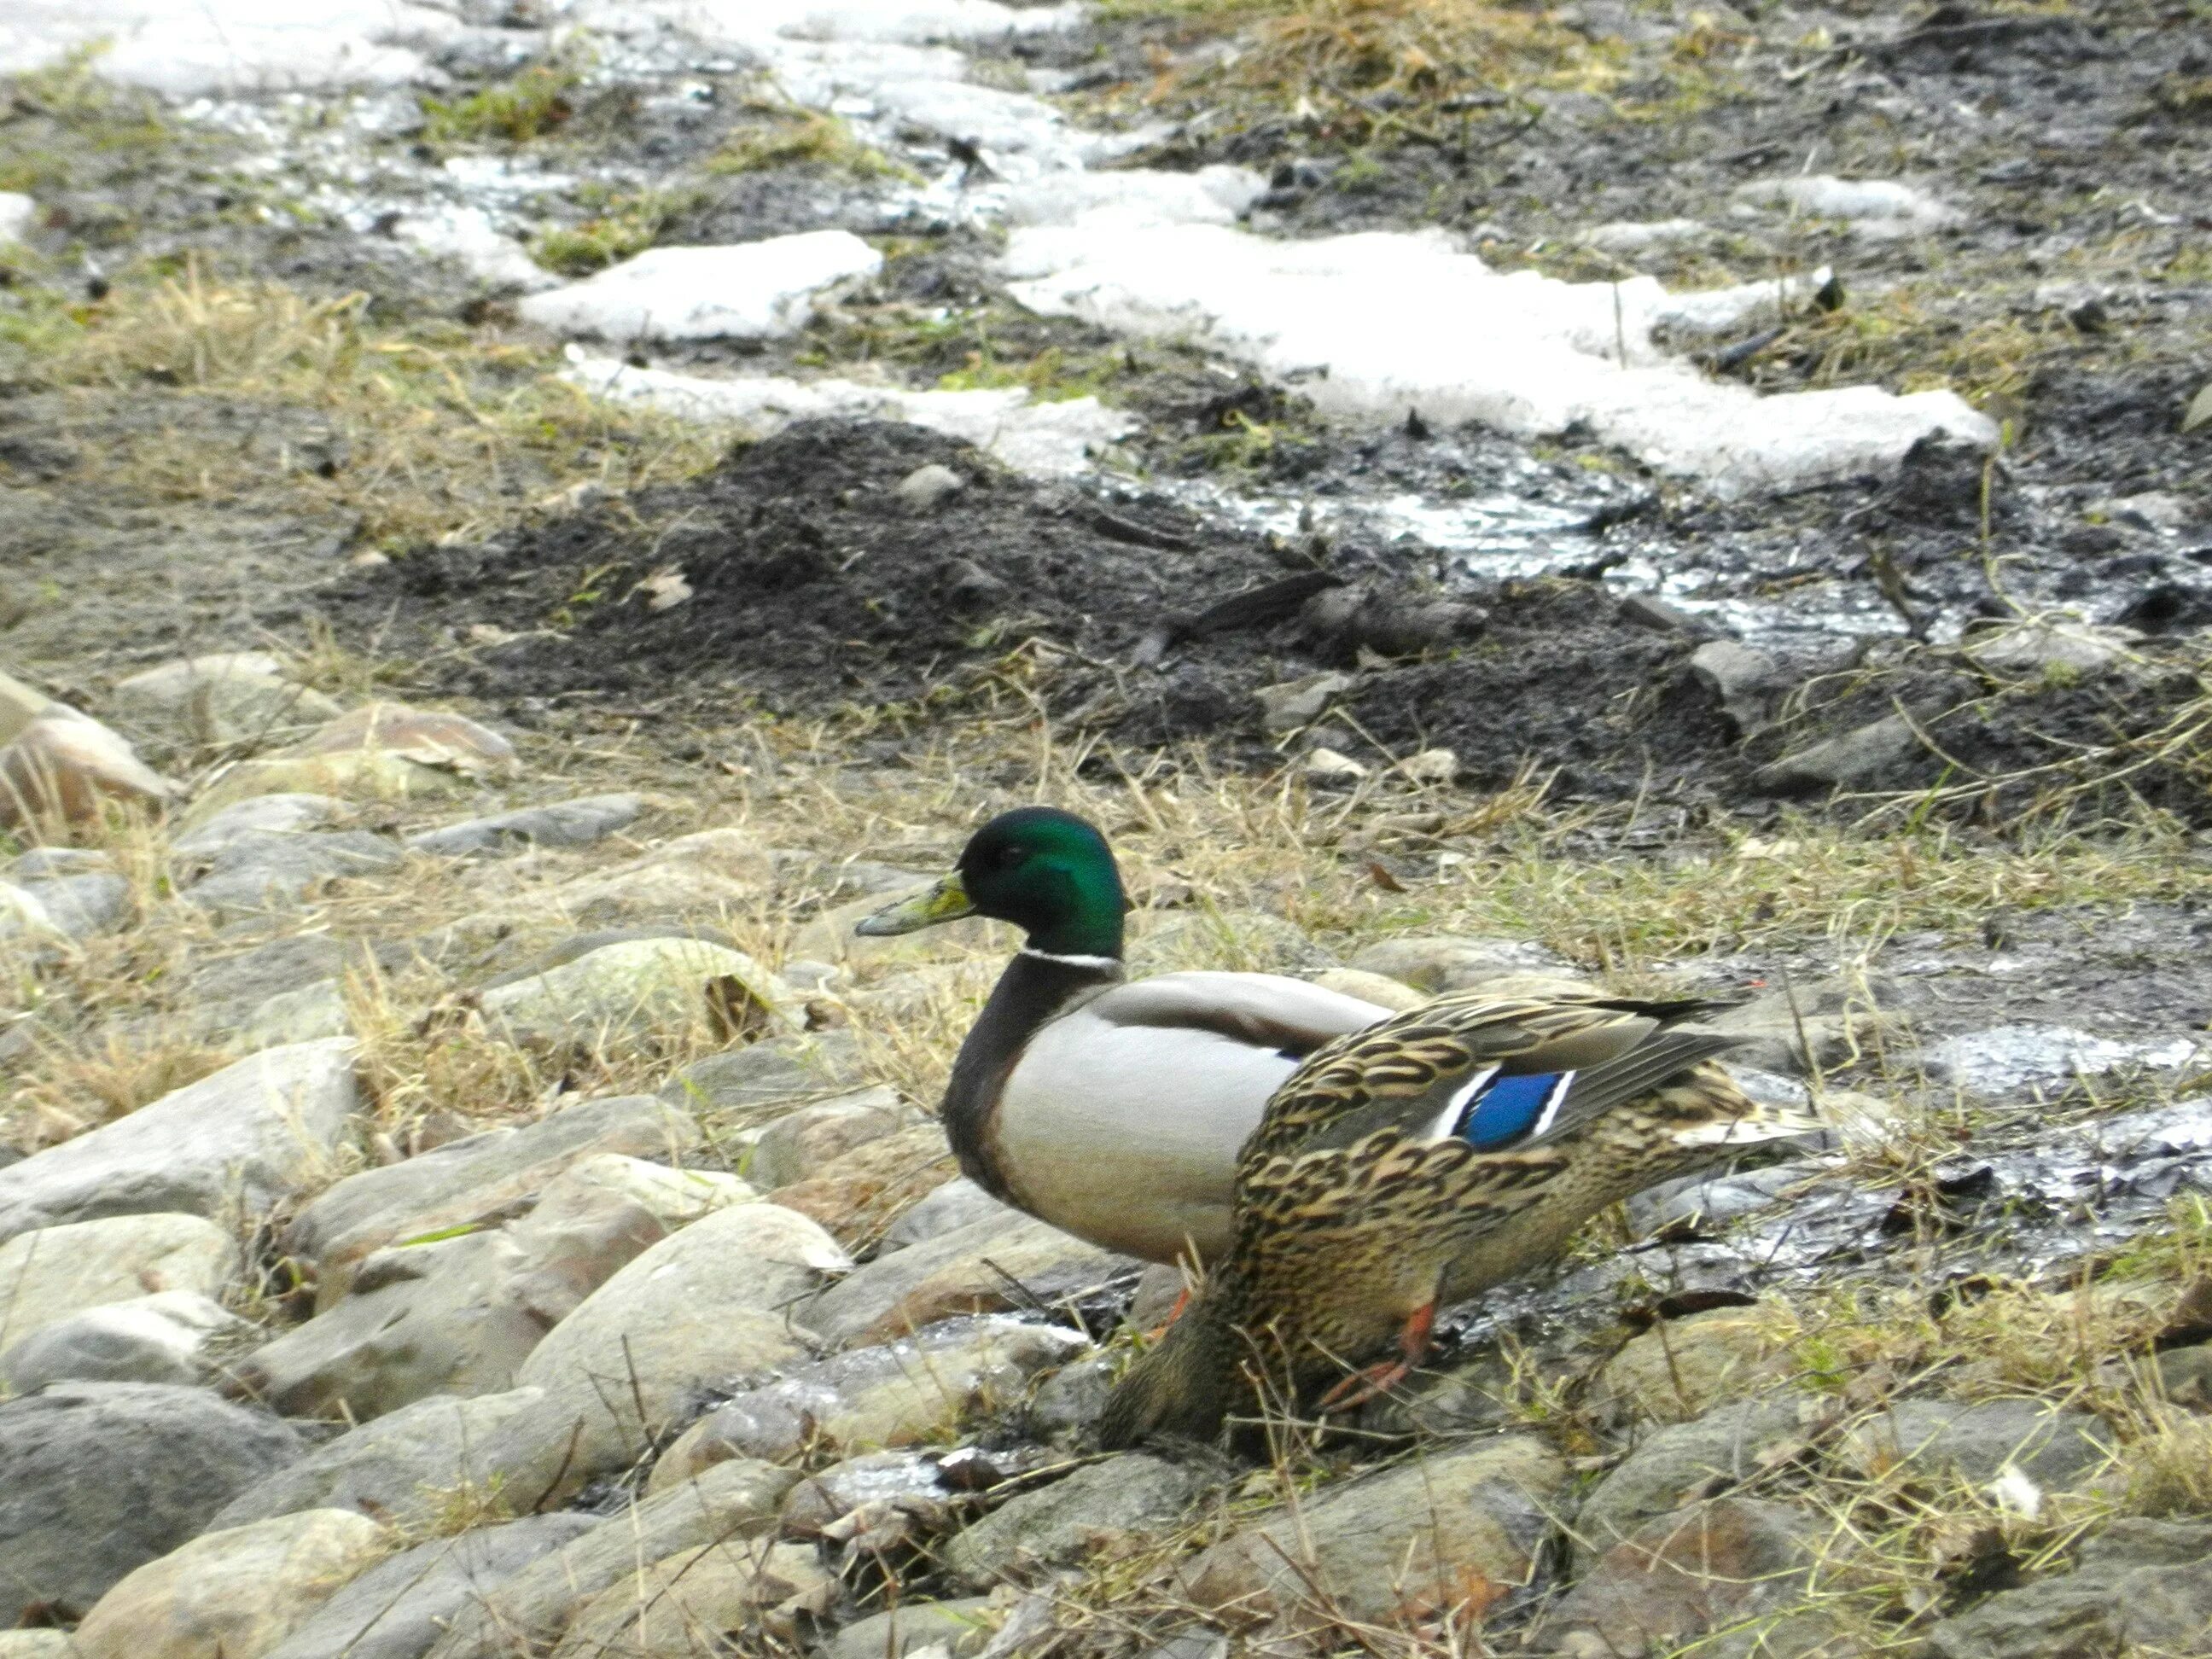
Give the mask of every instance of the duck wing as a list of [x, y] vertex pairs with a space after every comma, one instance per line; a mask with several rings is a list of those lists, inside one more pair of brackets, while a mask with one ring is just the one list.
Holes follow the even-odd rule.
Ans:
[[1496, 1000], [1474, 992], [1447, 997], [1344, 1038], [1313, 1055], [1279, 1091], [1243, 1156], [1247, 1166], [1288, 1154], [1349, 1147], [1385, 1129], [1416, 1146], [1456, 1140], [1486, 1152], [1508, 1150], [1557, 1135], [1656, 1088], [1735, 1042], [1722, 1034], [1669, 1029], [1724, 1004], [1707, 1000], [1660, 1001], [1603, 996]]

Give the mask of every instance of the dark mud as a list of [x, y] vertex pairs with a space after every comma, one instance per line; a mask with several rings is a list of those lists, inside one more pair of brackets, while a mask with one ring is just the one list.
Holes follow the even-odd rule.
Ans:
[[[2110, 811], [2096, 770], [2051, 770], [2118, 744], [2104, 769], [2117, 773], [2205, 691], [2185, 659], [2081, 677], [1995, 682], [1941, 647], [1776, 665], [1772, 722], [1747, 720], [1690, 658], [1717, 631], [1583, 579], [1548, 577], [1440, 590], [1427, 552], [1228, 531], [1165, 496], [1023, 480], [960, 441], [907, 426], [811, 422], [735, 452], [710, 476], [524, 528], [481, 546], [435, 548], [347, 579], [324, 596], [351, 625], [379, 627], [389, 647], [418, 655], [443, 690], [484, 699], [526, 721], [551, 701], [696, 708], [749, 702], [787, 716], [907, 704], [978, 687], [1035, 641], [1039, 693], [1058, 722], [1142, 746], [1205, 737], [1249, 765], [1322, 742], [1373, 763], [1436, 745], [1452, 749], [1468, 787], [1498, 788], [1530, 768], [1552, 777], [1554, 799], [1650, 799], [1763, 811], [1782, 795], [1960, 787], [1959, 809], [2002, 819], [2065, 786]], [[1777, 779], [1764, 763], [1902, 709], [1929, 739], [1837, 780]], [[2112, 783], [2192, 823], [2210, 819], [2200, 745], [2190, 742]], [[1323, 672], [1342, 677], [1334, 696], [1268, 727], [1260, 692]], [[949, 469], [961, 487], [935, 505], [909, 505], [899, 487], [927, 467]]]

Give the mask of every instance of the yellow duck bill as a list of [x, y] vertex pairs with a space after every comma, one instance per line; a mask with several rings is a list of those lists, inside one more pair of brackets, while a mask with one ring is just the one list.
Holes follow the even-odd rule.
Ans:
[[975, 908], [966, 890], [960, 872], [956, 869], [927, 888], [872, 913], [855, 924], [854, 932], [859, 935], [875, 937], [900, 935], [975, 914]]

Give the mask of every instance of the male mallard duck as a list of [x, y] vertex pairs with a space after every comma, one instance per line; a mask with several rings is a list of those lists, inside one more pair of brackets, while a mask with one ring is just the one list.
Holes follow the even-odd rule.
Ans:
[[[1326, 1376], [1341, 1378], [1319, 1401], [1323, 1411], [1358, 1405], [1402, 1379], [1424, 1355], [1439, 1301], [1465, 1299], [1558, 1255], [1588, 1218], [1650, 1185], [1722, 1160], [1745, 1146], [1818, 1127], [1811, 1115], [1758, 1105], [1711, 1059], [1735, 1039], [1677, 1027], [1717, 1004], [1577, 996], [1498, 1001], [1476, 992], [1451, 995], [1338, 1041], [1311, 1056], [1276, 1094], [1239, 1159], [1235, 1245], [1164, 1337], [1133, 1364], [1109, 1398], [1099, 1430], [1105, 1446], [1125, 1446], [1151, 1433], [1210, 1437], [1236, 1405], [1252, 1401], [1255, 1372], [1302, 1400]], [[1396, 1338], [1396, 1357], [1344, 1376]]]
[[887, 936], [975, 914], [1009, 921], [1027, 933], [956, 1059], [941, 1113], [949, 1139], [964, 1172], [998, 1198], [1100, 1246], [1156, 1261], [1213, 1258], [1228, 1247], [1237, 1157], [1274, 1091], [1307, 1056], [1333, 1040], [1388, 1018], [1389, 1009], [1283, 975], [1190, 970], [1126, 981], [1122, 957], [1127, 897], [1110, 847], [1095, 827], [1066, 811], [1033, 806], [998, 816], [972, 836], [953, 871], [925, 891], [863, 919], [857, 932]]

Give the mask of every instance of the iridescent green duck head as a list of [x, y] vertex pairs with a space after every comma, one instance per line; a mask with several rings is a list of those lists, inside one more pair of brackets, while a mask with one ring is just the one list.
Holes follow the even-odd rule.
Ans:
[[872, 915], [859, 924], [855, 931], [867, 936], [895, 935], [970, 915], [983, 915], [1024, 929], [1030, 950], [1048, 955], [1119, 960], [1122, 954], [1124, 919], [1128, 903], [1114, 856], [1103, 836], [1087, 821], [1059, 809], [1028, 806], [1002, 814], [983, 825], [969, 841], [955, 868], [927, 890]]

